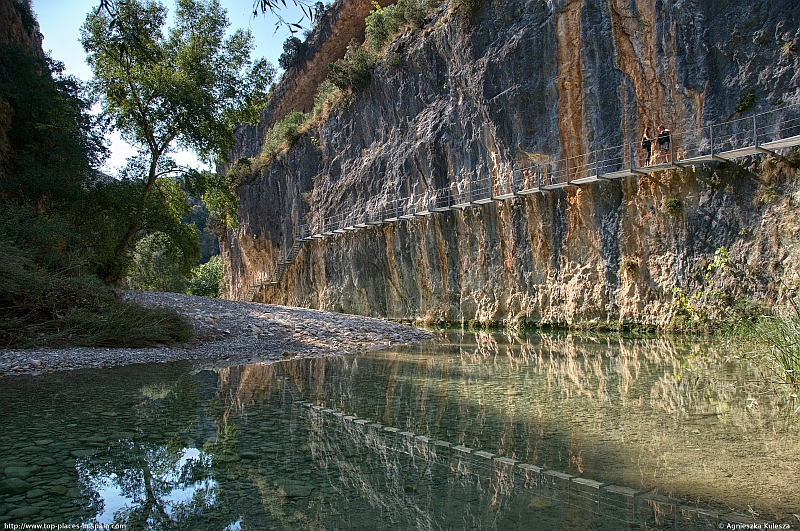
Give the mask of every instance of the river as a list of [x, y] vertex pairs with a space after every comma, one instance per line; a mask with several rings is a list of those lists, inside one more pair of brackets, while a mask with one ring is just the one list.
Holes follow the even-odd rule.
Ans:
[[10, 377], [0, 380], [3, 428], [0, 432], [0, 523], [98, 524], [97, 528], [219, 530], [526, 529], [733, 529], [737, 523], [773, 523], [798, 529], [800, 517], [800, 403], [791, 388], [764, 380], [735, 347], [720, 342], [681, 338], [639, 339], [577, 334], [469, 333], [443, 332], [437, 340], [375, 353], [252, 365], [195, 373], [188, 362]]

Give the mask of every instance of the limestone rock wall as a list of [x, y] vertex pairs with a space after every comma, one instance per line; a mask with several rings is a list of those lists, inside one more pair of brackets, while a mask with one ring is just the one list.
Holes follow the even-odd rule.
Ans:
[[[424, 28], [401, 36], [389, 49], [400, 61], [376, 66], [371, 86], [348, 105], [334, 110], [326, 123], [306, 136], [287, 154], [263, 170], [254, 182], [240, 188], [240, 226], [223, 245], [231, 297], [244, 297], [248, 280], [273, 267], [277, 256], [291, 245], [295, 228], [303, 222], [348, 211], [374, 209], [383, 199], [486, 177], [501, 183], [517, 166], [535, 158], [557, 159], [638, 140], [644, 127], [662, 122], [679, 131], [731, 118], [744, 95], [754, 92], [757, 112], [800, 100], [799, 17], [793, 1], [575, 0], [487, 0], [472, 18], [446, 9]], [[439, 321], [584, 322], [622, 321], [663, 324], [674, 314], [673, 288], [695, 291], [703, 287], [703, 273], [716, 248], [727, 247], [740, 280], [726, 280], [731, 294], [773, 300], [796, 269], [793, 186], [774, 187], [765, 175], [791, 184], [795, 171], [768, 162], [766, 170], [752, 160], [739, 165], [714, 165], [553, 191], [358, 231], [307, 243], [278, 286], [259, 289], [257, 300], [363, 314]], [[240, 156], [258, 153], [261, 136], [248, 129], [240, 131]], [[670, 198], [679, 201], [680, 212], [664, 207]]]
[[[312, 110], [318, 86], [326, 79], [329, 71], [328, 64], [336, 61], [344, 56], [348, 45], [352, 40], [363, 42], [365, 35], [365, 19], [374, 8], [371, 0], [338, 0], [324, 12], [306, 41], [307, 49], [304, 60], [284, 73], [274, 90], [257, 126], [245, 126], [240, 128], [238, 136], [239, 143], [238, 156], [252, 156], [257, 154], [260, 147], [259, 139], [263, 139], [267, 130], [293, 110], [308, 112]], [[381, 0], [377, 3], [384, 7], [392, 2], [388, 0]]]
[[26, 7], [23, 0], [0, 0], [0, 43], [22, 44], [36, 50], [38, 53], [43, 54], [41, 46], [42, 42], [42, 37], [39, 31], [38, 24], [33, 17], [31, 9]]

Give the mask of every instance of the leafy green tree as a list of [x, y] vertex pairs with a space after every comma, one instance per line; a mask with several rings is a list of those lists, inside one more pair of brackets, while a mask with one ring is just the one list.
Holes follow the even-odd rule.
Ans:
[[[93, 273], [104, 259], [105, 251], [94, 238], [95, 224], [84, 207], [90, 204], [93, 211], [102, 206], [89, 199], [95, 187], [102, 184], [104, 176], [97, 171], [107, 152], [103, 143], [105, 122], [89, 113], [92, 103], [83, 84], [75, 78], [63, 75], [63, 65], [26, 46], [17, 44], [0, 44], [0, 244], [26, 249], [26, 255], [45, 268]], [[27, 4], [15, 3], [18, 8]]]
[[[90, 13], [81, 30], [81, 40], [94, 75], [91, 85], [100, 99], [104, 113], [126, 141], [140, 148], [141, 174], [128, 173], [127, 177], [141, 186], [115, 246], [118, 265], [104, 272], [104, 281], [113, 282], [125, 275], [124, 264], [139, 238], [148, 233], [148, 213], [154, 213], [154, 196], [169, 213], [188, 212], [186, 196], [170, 192], [169, 184], [162, 186], [168, 193], [155, 194], [161, 182], [181, 178], [188, 182], [199, 176], [173, 163], [167, 154], [177, 146], [192, 150], [205, 160], [224, 155], [233, 145], [233, 126], [238, 123], [257, 121], [274, 77], [274, 69], [265, 59], [251, 63], [252, 35], [240, 29], [225, 39], [228, 24], [226, 13], [217, 0], [178, 0], [174, 27], [164, 33], [167, 11], [163, 5], [152, 0], [118, 0], [105, 2], [106, 8]], [[185, 182], [186, 188], [197, 188], [197, 184]]]
[[171, 245], [168, 237], [162, 233], [149, 234], [139, 241], [135, 250], [127, 279], [128, 286], [133, 289], [146, 291], [183, 292], [187, 283], [186, 279], [181, 273], [178, 263], [182, 257], [175, 257], [176, 249]]
[[87, 112], [92, 104], [79, 80], [63, 74], [64, 65], [23, 45], [2, 43], [0, 47], [0, 101], [6, 102], [7, 135], [2, 147], [5, 154], [0, 189], [5, 197], [12, 197], [18, 202], [40, 203], [40, 209], [51, 209], [67, 201], [74, 200], [107, 154], [103, 142], [103, 128]]
[[[302, 29], [301, 23], [304, 19], [308, 19], [312, 23], [316, 22], [322, 15], [325, 10], [325, 6], [321, 1], [305, 0], [291, 0], [292, 4], [301, 9], [303, 15], [297, 23], [291, 23], [286, 21], [281, 14], [282, 9], [288, 7], [286, 0], [254, 0], [253, 7], [253, 16], [257, 16], [261, 13], [270, 13], [276, 17], [276, 30], [282, 26], [287, 27], [292, 34]], [[112, 19], [116, 18], [117, 11], [114, 0], [100, 0], [100, 4], [97, 10], [98, 13], [104, 12], [108, 14]]]
[[195, 267], [187, 289], [187, 294], [215, 298], [220, 296], [221, 292], [221, 287], [224, 281], [224, 273], [223, 264], [221, 259], [218, 255], [213, 257], [206, 263]]
[[184, 223], [196, 225], [195, 226], [199, 232], [200, 254], [200, 263], [204, 264], [213, 256], [220, 254], [220, 249], [218, 239], [206, 229], [209, 210], [200, 198], [195, 196], [190, 198], [191, 212], [183, 217]]

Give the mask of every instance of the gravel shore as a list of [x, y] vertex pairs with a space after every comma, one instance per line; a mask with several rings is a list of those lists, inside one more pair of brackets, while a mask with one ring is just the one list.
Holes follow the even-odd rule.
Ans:
[[173, 308], [193, 322], [195, 339], [187, 345], [150, 348], [105, 348], [83, 347], [64, 349], [34, 349], [0, 350], [0, 375], [37, 374], [56, 371], [184, 360], [195, 360], [196, 369], [228, 366], [293, 358], [326, 356], [383, 349], [392, 345], [414, 342], [432, 338], [430, 332], [384, 320], [306, 309], [206, 298], [173, 293], [127, 292], [126, 296], [146, 306], [165, 306]]

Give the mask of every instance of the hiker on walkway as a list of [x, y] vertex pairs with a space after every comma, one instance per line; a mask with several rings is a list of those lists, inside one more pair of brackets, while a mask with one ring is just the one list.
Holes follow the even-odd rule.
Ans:
[[652, 143], [653, 139], [651, 129], [649, 126], [645, 127], [643, 136], [641, 140], [641, 147], [645, 152], [646, 157], [645, 158], [644, 166], [649, 166], [651, 162], [652, 150]]
[[658, 134], [657, 141], [659, 145], [660, 153], [663, 162], [671, 163], [670, 156], [670, 152], [671, 134], [670, 130], [666, 128], [662, 123], [658, 127]]

